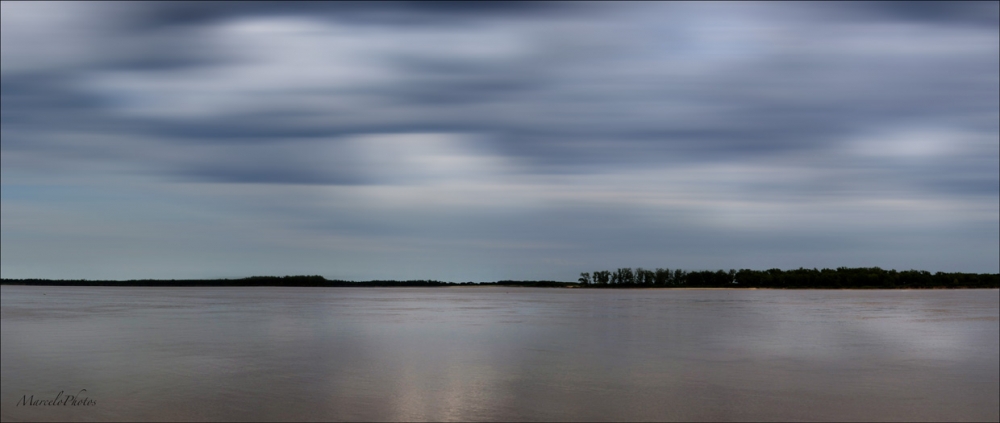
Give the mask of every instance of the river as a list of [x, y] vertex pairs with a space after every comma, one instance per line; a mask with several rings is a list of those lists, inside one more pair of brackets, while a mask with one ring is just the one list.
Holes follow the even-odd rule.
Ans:
[[398, 288], [155, 288], [3, 286], [0, 297], [0, 372], [0, 417], [3, 421], [302, 420], [391, 421], [456, 420], [661, 421], [818, 420], [857, 421], [1000, 420], [1000, 290], [739, 290], [506, 288], [498, 287]]

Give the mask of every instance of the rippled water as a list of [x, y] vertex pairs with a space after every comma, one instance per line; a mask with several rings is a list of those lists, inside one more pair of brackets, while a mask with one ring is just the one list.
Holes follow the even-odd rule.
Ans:
[[[913, 291], [607, 290], [507, 288], [87, 288], [3, 286], [0, 397], [3, 420], [766, 420], [1000, 420], [1000, 293], [996, 290]], [[81, 390], [95, 406], [18, 406], [22, 399], [75, 395]]]

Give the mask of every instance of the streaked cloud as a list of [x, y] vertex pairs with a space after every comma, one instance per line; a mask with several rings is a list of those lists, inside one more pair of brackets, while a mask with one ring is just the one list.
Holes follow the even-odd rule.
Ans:
[[[865, 266], [997, 272], [1000, 253], [1000, 99], [1000, 7], [993, 3], [847, 4], [591, 3], [467, 4], [165, 3], [2, 3], [2, 152], [4, 277], [155, 277], [311, 273], [340, 278], [573, 279], [578, 271], [624, 266], [699, 268]], [[129, 244], [128, 261], [119, 256], [119, 241]]]

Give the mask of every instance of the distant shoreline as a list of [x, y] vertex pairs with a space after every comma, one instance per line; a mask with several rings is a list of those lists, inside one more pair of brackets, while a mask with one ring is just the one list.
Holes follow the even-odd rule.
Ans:
[[[879, 281], [840, 278], [836, 285], [814, 281], [792, 281], [779, 286], [769, 283], [758, 283], [752, 286], [733, 284], [709, 286], [681, 283], [671, 285], [621, 284], [584, 284], [576, 282], [548, 281], [513, 281], [509, 280], [492, 282], [446, 282], [431, 280], [415, 280], [401, 281], [389, 280], [359, 281], [329, 280], [316, 276], [255, 277], [238, 279], [136, 280], [68, 280], [33, 279], [0, 279], [0, 285], [12, 286], [93, 287], [292, 287], [347, 288], [410, 287], [494, 287], [515, 288], [519, 287], [542, 288], [603, 289], [636, 289], [717, 290], [800, 289], [825, 289], [894, 290], [987, 289], [1000, 289], [1000, 274], [961, 274], [962, 278], [947, 276], [928, 280], [923, 283], [906, 283]], [[935, 283], [945, 279], [949, 284]]]
[[237, 279], [182, 279], [94, 280], [0, 279], [0, 285], [51, 286], [156, 287], [386, 287], [481, 287], [485, 286], [596, 289], [955, 289], [1000, 288], [1000, 274], [992, 274], [931, 272], [915, 270], [896, 271], [877, 268], [851, 268], [842, 267], [835, 269], [805, 269], [783, 270], [779, 269], [757, 270], [746, 269], [723, 271], [687, 271], [679, 269], [667, 269], [619, 268], [614, 271], [581, 272], [578, 282], [542, 280], [479, 282], [446, 282], [435, 280], [376, 280], [364, 281], [330, 280], [318, 275], [274, 276], [255, 276]]

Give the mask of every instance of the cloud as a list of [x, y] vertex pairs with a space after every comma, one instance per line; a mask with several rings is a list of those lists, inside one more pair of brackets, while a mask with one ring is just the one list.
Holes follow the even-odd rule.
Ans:
[[[806, 243], [825, 242], [848, 251], [877, 237], [964, 231], [972, 227], [968, 245], [996, 244], [998, 189], [999, 40], [996, 4], [603, 4], [380, 4], [252, 3], [59, 4], [3, 2], [2, 139], [3, 187], [53, 186], [122, 189], [120, 179], [201, 211], [206, 222], [238, 215], [312, 246], [326, 239], [342, 248], [343, 236], [367, 245], [438, 243], [434, 250], [447, 257], [459, 245], [521, 245], [578, 246], [552, 248], [548, 263], [575, 262], [585, 232], [622, 252], [596, 248], [589, 257], [657, 257], [682, 251], [682, 245], [702, 245], [706, 264], [714, 247], [735, 259], [744, 255], [724, 245], [789, 244], [787, 251], [804, 251]], [[994, 258], [979, 260], [976, 269], [995, 269], [1000, 263]], [[4, 194], [5, 206], [35, 201]], [[30, 233], [5, 219], [5, 233]], [[912, 256], [927, 258], [939, 250], [929, 248]], [[734, 230], [745, 241], [723, 241]]]

